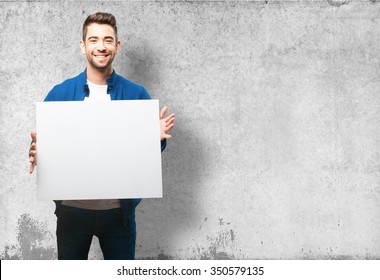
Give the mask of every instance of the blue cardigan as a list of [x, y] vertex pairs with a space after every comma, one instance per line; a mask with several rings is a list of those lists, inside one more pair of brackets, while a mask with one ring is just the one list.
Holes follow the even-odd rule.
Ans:
[[[44, 101], [83, 101], [85, 97], [88, 97], [90, 93], [87, 81], [86, 70], [85, 70], [77, 76], [66, 80], [60, 84], [57, 85], [49, 92]], [[113, 71], [112, 76], [107, 81], [107, 93], [110, 94], [111, 100], [127, 100], [148, 99], [152, 99], [144, 87], [126, 79]], [[121, 207], [123, 211], [126, 223], [134, 223], [135, 217], [135, 208], [141, 201], [141, 199], [120, 199]], [[62, 201], [55, 201], [56, 205], [55, 213], [57, 214]], [[161, 152], [166, 148], [166, 139], [161, 142]]]

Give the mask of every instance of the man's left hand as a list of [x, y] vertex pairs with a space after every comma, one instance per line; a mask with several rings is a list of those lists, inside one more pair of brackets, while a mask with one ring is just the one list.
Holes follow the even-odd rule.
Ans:
[[160, 140], [169, 139], [173, 137], [167, 133], [174, 127], [174, 122], [175, 118], [174, 117], [174, 113], [171, 114], [166, 117], [165, 116], [168, 110], [168, 106], [164, 106], [161, 111], [160, 114]]

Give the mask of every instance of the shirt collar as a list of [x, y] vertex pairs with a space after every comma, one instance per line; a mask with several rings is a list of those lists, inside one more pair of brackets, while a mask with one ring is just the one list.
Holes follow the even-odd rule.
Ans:
[[[116, 78], [116, 73], [114, 69], [113, 70], [111, 77], [106, 80], [107, 86], [108, 86], [107, 91], [108, 95], [110, 93], [108, 92], [114, 88], [114, 86]], [[83, 73], [82, 79], [83, 77], [84, 81], [84, 89], [85, 97], [88, 97], [89, 95], [89, 88], [87, 82], [87, 76], [86, 74], [87, 68], [86, 68]]]

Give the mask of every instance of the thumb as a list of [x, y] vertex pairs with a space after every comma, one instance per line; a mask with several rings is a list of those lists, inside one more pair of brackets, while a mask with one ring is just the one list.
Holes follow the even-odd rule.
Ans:
[[33, 130], [31, 133], [31, 137], [34, 143], [36, 143], [36, 134]]

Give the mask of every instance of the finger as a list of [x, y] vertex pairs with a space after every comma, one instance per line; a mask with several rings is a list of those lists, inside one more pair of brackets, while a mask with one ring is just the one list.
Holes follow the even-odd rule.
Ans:
[[175, 122], [173, 121], [176, 119], [172, 118], [166, 122], [166, 124], [167, 126]]
[[29, 157], [35, 157], [37, 153], [35, 150], [30, 150], [29, 153]]
[[160, 114], [160, 119], [162, 119], [164, 115], [165, 115], [168, 110], [168, 107], [166, 106], [164, 106], [161, 111]]
[[168, 116], [163, 119], [166, 121], [166, 122], [171, 119], [174, 118], [174, 113], [173, 113]]
[[33, 162], [30, 166], [30, 171], [29, 169], [30, 174], [32, 174], [34, 170], [35, 165]]
[[29, 158], [29, 162], [32, 163], [36, 162], [35, 161], [35, 157], [31, 156]]
[[172, 124], [164, 128], [165, 133], [170, 131], [174, 126], [174, 124]]
[[172, 138], [172, 136], [168, 134], [165, 134], [164, 133], [163, 138], [168, 139]]
[[29, 155], [33, 154], [32, 153], [32, 152], [36, 152], [36, 144], [32, 144], [30, 147], [29, 151]]
[[31, 133], [31, 137], [34, 143], [36, 143], [36, 134], [33, 130]]

